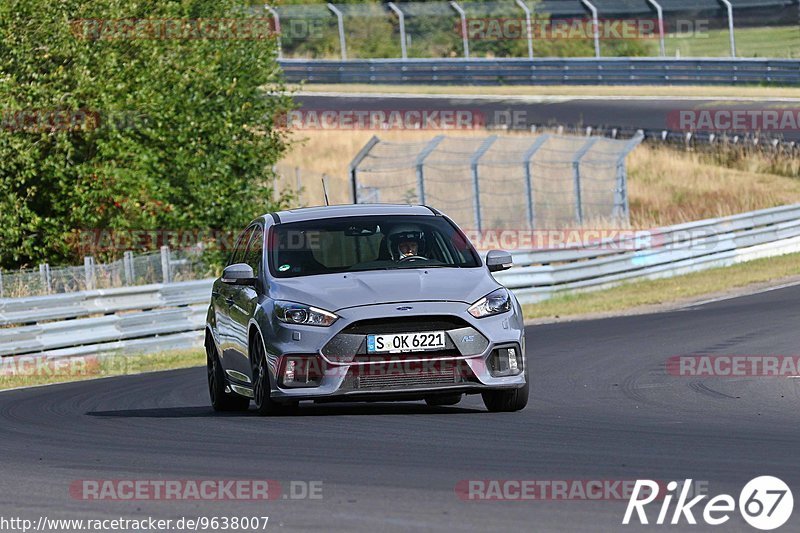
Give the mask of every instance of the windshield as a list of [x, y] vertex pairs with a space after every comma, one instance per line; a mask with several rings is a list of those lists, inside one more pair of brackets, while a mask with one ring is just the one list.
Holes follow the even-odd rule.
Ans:
[[441, 216], [359, 216], [316, 220], [276, 225], [272, 230], [269, 262], [272, 275], [281, 278], [343, 272], [413, 268], [455, 267], [462, 268], [481, 266], [477, 254], [462, 233], [451, 223]]

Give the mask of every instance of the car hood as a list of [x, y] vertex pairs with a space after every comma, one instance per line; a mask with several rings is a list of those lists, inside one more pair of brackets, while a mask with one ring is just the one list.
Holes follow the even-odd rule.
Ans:
[[444, 268], [387, 270], [307, 276], [274, 280], [270, 287], [270, 298], [307, 304], [331, 311], [337, 311], [349, 307], [400, 302], [431, 301], [455, 301], [471, 304], [500, 286], [484, 267], [472, 268]]

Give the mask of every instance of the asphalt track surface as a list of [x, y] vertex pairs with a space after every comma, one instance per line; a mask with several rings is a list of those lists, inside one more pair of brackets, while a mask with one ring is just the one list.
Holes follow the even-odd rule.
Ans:
[[[714, 112], [721, 110], [738, 110], [761, 111], [768, 109], [800, 109], [800, 102], [793, 99], [738, 99], [624, 98], [606, 98], [536, 97], [526, 98], [425, 96], [347, 95], [328, 96], [305, 93], [295, 97], [302, 110], [309, 111], [395, 111], [469, 111], [489, 125], [505, 124], [514, 129], [529, 129], [530, 125], [561, 125], [575, 127], [613, 128], [680, 131], [679, 112], [708, 110]], [[787, 141], [800, 141], [800, 127], [784, 131], [770, 132], [771, 137], [780, 137]], [[701, 115], [697, 114], [695, 120], [701, 120]]]
[[[302, 406], [297, 417], [260, 418], [253, 413], [230, 415], [214, 414], [208, 404], [204, 370], [200, 368], [59, 385], [0, 393], [0, 516], [66, 518], [221, 516], [271, 516], [269, 530], [364, 531], [707, 531], [706, 526], [620, 526], [626, 503], [618, 501], [563, 501], [467, 502], [457, 498], [454, 488], [461, 479], [587, 480], [688, 479], [707, 481], [710, 494], [737, 494], [748, 480], [759, 475], [779, 475], [800, 497], [800, 380], [770, 377], [729, 379], [673, 377], [665, 371], [665, 360], [676, 354], [798, 354], [800, 314], [800, 286], [795, 286], [666, 313], [534, 326], [527, 330], [533, 396], [528, 408], [518, 413], [489, 414], [475, 396], [454, 407], [429, 408], [422, 403], [334, 404]], [[258, 479], [323, 481], [322, 500], [230, 501], [215, 502], [85, 501], [70, 497], [69, 485], [80, 479]], [[729, 523], [715, 531], [752, 531], [736, 513]], [[800, 531], [798, 509], [782, 531]]]

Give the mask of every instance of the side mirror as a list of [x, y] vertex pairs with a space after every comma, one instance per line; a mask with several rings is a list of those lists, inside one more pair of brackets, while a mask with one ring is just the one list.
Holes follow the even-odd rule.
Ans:
[[501, 250], [490, 250], [486, 256], [486, 264], [490, 272], [500, 271], [509, 269], [513, 263], [512, 257], [509, 252]]
[[228, 266], [224, 269], [220, 280], [224, 283], [234, 285], [255, 285], [257, 281], [252, 268], [248, 265], [243, 263], [236, 263]]

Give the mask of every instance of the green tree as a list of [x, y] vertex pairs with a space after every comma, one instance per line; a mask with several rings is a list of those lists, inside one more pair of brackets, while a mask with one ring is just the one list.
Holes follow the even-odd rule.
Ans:
[[[187, 230], [242, 228], [249, 220], [291, 199], [285, 194], [273, 194], [272, 166], [286, 149], [286, 135], [274, 122], [293, 105], [283, 89], [274, 39], [264, 33], [242, 34], [249, 14], [234, 0], [133, 1], [129, 0], [4, 0], [0, 5], [0, 221], [0, 267], [11, 268], [43, 261], [73, 263], [81, 255], [75, 245], [82, 230], [170, 229]], [[144, 31], [125, 34], [121, 20], [142, 19], [181, 21], [195, 33], [174, 32], [170, 38], [148, 38]], [[219, 25], [204, 25], [223, 18], [230, 21]]]

